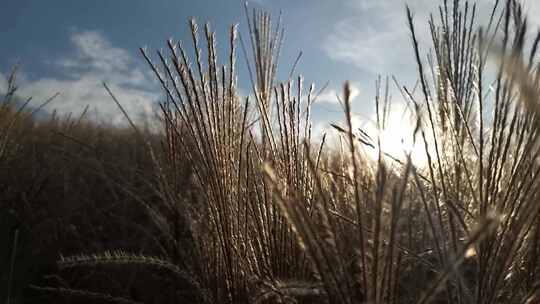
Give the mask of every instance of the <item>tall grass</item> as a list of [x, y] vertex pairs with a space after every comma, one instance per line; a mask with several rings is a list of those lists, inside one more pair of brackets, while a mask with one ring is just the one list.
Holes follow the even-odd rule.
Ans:
[[[194, 20], [189, 21], [195, 58], [191, 59], [182, 43], [169, 40], [167, 52], [158, 51], [156, 61], [144, 50], [140, 50], [160, 82], [166, 96], [161, 113], [166, 136], [164, 163], [156, 159], [159, 203], [144, 206], [158, 230], [160, 257], [119, 252], [65, 257], [59, 263], [63, 268], [109, 264], [145, 265], [166, 270], [177, 276], [177, 288], [193, 288], [197, 294], [196, 301], [234, 303], [534, 303], [538, 301], [540, 234], [538, 119], [538, 65], [536, 57], [540, 34], [530, 43], [526, 40], [527, 22], [518, 1], [495, 1], [488, 26], [477, 27], [476, 5], [467, 1], [444, 1], [428, 22], [433, 45], [426, 60], [418, 42], [412, 12], [406, 8], [414, 57], [418, 67], [419, 89], [399, 88], [415, 115], [414, 140], [424, 146], [427, 163], [421, 167], [411, 161], [411, 154], [391, 155], [381, 149], [381, 135], [369, 134], [353, 128], [350, 85], [343, 85], [344, 126], [334, 125], [341, 135], [342, 149], [337, 152], [313, 140], [310, 109], [316, 97], [313, 85], [305, 90], [301, 76], [278, 82], [276, 73], [283, 33], [279, 22], [274, 26], [268, 13], [247, 10], [250, 48], [241, 43], [250, 68], [253, 99], [239, 97], [236, 71], [237, 27], [230, 27], [229, 54], [222, 66], [217, 59], [216, 38], [208, 24], [202, 31]], [[379, 82], [375, 101], [377, 130], [385, 129], [390, 105], [388, 87]], [[189, 164], [199, 195], [188, 198], [179, 194], [178, 176], [184, 163]], [[376, 148], [379, 156], [372, 162], [362, 150]], [[496, 73], [490, 73], [490, 62]]]
[[[11, 303], [53, 301], [62, 303], [62, 297], [45, 298], [49, 293], [39, 293], [29, 288], [29, 284], [44, 286], [50, 285], [67, 289], [86, 289], [117, 294], [135, 289], [141, 290], [135, 278], [136, 274], [146, 275], [144, 270], [131, 269], [120, 271], [108, 268], [105, 276], [100, 269], [83, 268], [59, 270], [56, 265], [59, 254], [72, 255], [81, 252], [99, 252], [121, 248], [141, 254], [152, 255], [161, 252], [155, 229], [148, 221], [141, 203], [150, 204], [160, 198], [155, 191], [154, 164], [147, 150], [133, 130], [104, 124], [97, 125], [88, 117], [89, 111], [80, 116], [63, 116], [55, 114], [48, 118], [34, 119], [35, 110], [29, 107], [26, 99], [21, 99], [17, 92], [15, 76], [11, 76], [5, 100], [0, 99], [0, 145], [3, 151], [0, 160], [0, 296], [2, 302], [9, 298]], [[141, 128], [140, 133], [157, 150], [160, 146], [160, 137]], [[188, 182], [186, 175], [178, 176], [177, 183]], [[144, 286], [151, 287], [154, 283], [146, 282]], [[126, 281], [118, 284], [114, 283], [121, 279]], [[159, 282], [162, 287], [167, 278]], [[54, 99], [49, 105], [54, 107]]]

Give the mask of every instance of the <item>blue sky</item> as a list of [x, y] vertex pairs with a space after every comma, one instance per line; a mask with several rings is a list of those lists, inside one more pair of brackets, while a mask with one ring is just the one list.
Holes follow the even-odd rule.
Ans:
[[[152, 50], [164, 47], [167, 38], [189, 41], [187, 19], [194, 15], [200, 24], [209, 21], [217, 32], [218, 42], [226, 46], [228, 26], [239, 22], [241, 32], [247, 39], [243, 1], [229, 0], [94, 0], [90, 1], [74, 0], [2, 0], [0, 10], [4, 14], [0, 20], [0, 91], [5, 88], [5, 78], [14, 63], [20, 63], [19, 82], [21, 96], [34, 96], [36, 103], [59, 91], [61, 95], [48, 107], [63, 112], [80, 112], [88, 104], [100, 115], [115, 122], [121, 121], [122, 117], [101, 86], [102, 81], [107, 82], [133, 116], [151, 112], [154, 101], [160, 98], [160, 90], [138, 51], [138, 47], [145, 46]], [[277, 15], [281, 10], [286, 28], [285, 42], [280, 60], [282, 76], [288, 74], [289, 68], [300, 50], [304, 54], [297, 71], [303, 75], [307, 83], [314, 83], [320, 88], [327, 80], [330, 84], [313, 111], [320, 126], [342, 118], [335, 96], [345, 80], [350, 80], [355, 88], [354, 110], [367, 120], [372, 112], [376, 75], [394, 75], [405, 84], [412, 85], [415, 81], [415, 69], [409, 35], [405, 20], [405, 1], [398, 0], [254, 0], [249, 5], [265, 8]], [[421, 43], [426, 47], [429, 41], [425, 25], [428, 12], [436, 10], [439, 0], [408, 0], [409, 4], [415, 13]], [[478, 0], [483, 21], [493, 0]], [[531, 16], [540, 16], [539, 5], [530, 0], [529, 6]], [[250, 83], [241, 77], [240, 88], [247, 91]], [[245, 69], [244, 58], [238, 58], [240, 68]]]

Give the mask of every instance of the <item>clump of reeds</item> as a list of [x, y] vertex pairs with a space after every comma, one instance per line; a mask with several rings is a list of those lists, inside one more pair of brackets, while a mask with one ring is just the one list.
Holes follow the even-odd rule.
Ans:
[[[517, 1], [496, 1], [488, 26], [477, 31], [474, 26], [476, 5], [454, 3], [452, 11], [446, 1], [440, 9], [443, 13], [438, 26], [432, 19], [430, 25], [434, 46], [434, 57], [430, 67], [434, 76], [430, 86], [420, 57], [410, 11], [408, 15], [422, 87], [420, 97], [410, 97], [416, 104], [423, 104], [428, 132], [422, 133], [422, 141], [432, 135], [435, 150], [428, 165], [433, 198], [437, 207], [426, 214], [435, 214], [437, 219], [430, 234], [441, 240], [435, 248], [439, 254], [439, 265], [452, 265], [452, 260], [460, 256], [461, 238], [471, 238], [471, 226], [494, 214], [500, 222], [481, 239], [476, 242], [470, 257], [474, 262], [469, 273], [474, 279], [467, 278], [457, 271], [445, 286], [448, 300], [480, 303], [503, 302], [509, 303], [523, 301], [537, 280], [536, 258], [529, 253], [536, 250], [533, 239], [539, 224], [539, 209], [536, 199], [538, 149], [534, 105], [538, 102], [525, 88], [537, 88], [535, 58], [539, 40], [535, 38], [528, 54], [524, 38], [527, 31], [527, 22]], [[487, 61], [489, 56], [496, 59], [497, 71], [492, 84], [493, 94], [487, 95], [488, 82]], [[502, 32], [502, 44], [494, 44], [494, 34]]]
[[[278, 279], [313, 279], [306, 258], [271, 193], [271, 186], [265, 179], [260, 169], [266, 161], [282, 169], [291, 193], [296, 192], [311, 195], [312, 182], [305, 157], [309, 151], [303, 145], [304, 132], [309, 132], [309, 122], [301, 114], [312, 95], [304, 102], [302, 95], [301, 78], [296, 79], [296, 90], [292, 90], [293, 80], [275, 87], [275, 73], [282, 33], [280, 28], [272, 29], [269, 14], [254, 11], [248, 20], [255, 69], [252, 76], [255, 100], [254, 105], [238, 96], [235, 69], [236, 45], [236, 27], [231, 27], [230, 42], [230, 53], [227, 66], [219, 66], [216, 56], [214, 36], [207, 24], [205, 28], [207, 60], [207, 68], [204, 67], [196, 23], [191, 20], [192, 38], [196, 56], [193, 70], [182, 45], [169, 41], [169, 56], [159, 53], [160, 65], [154, 65], [147, 54], [143, 52], [163, 86], [169, 100], [163, 107], [164, 119], [173, 159], [184, 157], [193, 164], [192, 169], [203, 195], [200, 213], [191, 217], [199, 219], [193, 226], [200, 266], [194, 274], [211, 293], [209, 298], [233, 302], [244, 301], [253, 296], [248, 290], [262, 283]], [[260, 127], [258, 138], [251, 126], [258, 123]]]

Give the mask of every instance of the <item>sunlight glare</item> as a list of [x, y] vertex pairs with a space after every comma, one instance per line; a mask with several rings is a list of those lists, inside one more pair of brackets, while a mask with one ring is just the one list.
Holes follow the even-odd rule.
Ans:
[[[379, 150], [376, 138], [380, 138], [380, 147], [384, 158], [390, 160], [394, 158], [405, 162], [407, 154], [411, 154], [411, 159], [414, 165], [418, 167], [423, 167], [427, 162], [427, 157], [423, 141], [419, 131], [416, 135], [416, 141], [414, 135], [416, 124], [416, 118], [412, 111], [404, 105], [400, 103], [394, 103], [391, 107], [386, 119], [384, 129], [378, 130], [376, 126], [376, 116], [373, 114], [369, 123], [360, 128], [370, 136], [375, 148], [367, 147], [365, 150], [367, 155], [374, 160], [378, 159]], [[360, 126], [359, 121], [356, 121], [357, 125]]]

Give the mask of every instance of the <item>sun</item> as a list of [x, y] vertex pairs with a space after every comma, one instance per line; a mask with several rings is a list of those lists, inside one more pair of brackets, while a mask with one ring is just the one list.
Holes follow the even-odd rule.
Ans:
[[397, 103], [392, 105], [387, 115], [382, 128], [377, 128], [375, 115], [372, 116], [368, 122], [361, 123], [359, 120], [355, 120], [356, 129], [360, 132], [359, 137], [366, 137], [374, 146], [366, 145], [365, 152], [372, 160], [377, 160], [379, 155], [379, 146], [382, 157], [391, 161], [396, 160], [405, 162], [409, 154], [412, 162], [416, 167], [424, 167], [427, 163], [427, 155], [423, 139], [421, 137], [419, 132], [415, 132], [417, 121], [416, 117], [412, 110], [400, 103]]

